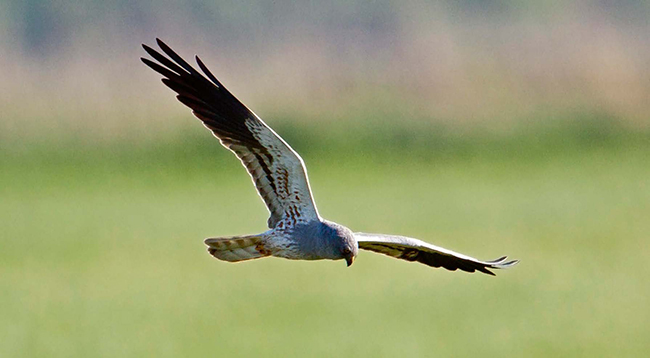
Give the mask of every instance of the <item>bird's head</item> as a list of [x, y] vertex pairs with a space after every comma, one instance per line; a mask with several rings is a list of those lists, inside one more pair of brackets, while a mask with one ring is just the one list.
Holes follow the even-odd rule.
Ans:
[[336, 254], [341, 258], [345, 259], [348, 267], [352, 265], [358, 253], [358, 244], [352, 231], [346, 227], [336, 224], [332, 223], [332, 227], [335, 233], [335, 246]]
[[297, 226], [293, 233], [298, 237], [303, 237], [304, 239], [298, 241], [300, 247], [300, 251], [308, 254], [311, 259], [323, 259], [338, 260], [345, 259], [348, 266], [352, 265], [358, 253], [358, 244], [354, 233], [348, 228], [336, 223], [325, 220]]

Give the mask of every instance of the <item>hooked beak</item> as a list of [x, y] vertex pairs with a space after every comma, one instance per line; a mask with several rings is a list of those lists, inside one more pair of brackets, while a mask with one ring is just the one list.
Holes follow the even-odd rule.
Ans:
[[351, 254], [351, 255], [345, 257], [347, 264], [348, 267], [352, 265], [355, 259], [355, 256]]

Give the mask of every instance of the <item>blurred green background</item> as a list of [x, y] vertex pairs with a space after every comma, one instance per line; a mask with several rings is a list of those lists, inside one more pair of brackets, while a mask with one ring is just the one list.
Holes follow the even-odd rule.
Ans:
[[[465, 1], [351, 1], [298, 3], [287, 1], [120, 1], [7, 1], [0, 3], [0, 357], [357, 356], [361, 357], [510, 355], [527, 357], [570, 356], [645, 356], [650, 327], [647, 241], [650, 235], [650, 4], [646, 1], [601, 2]], [[153, 44], [158, 36], [187, 58], [198, 53], [217, 77], [303, 155], [321, 215], [360, 231], [394, 233], [416, 237], [485, 260], [506, 254], [523, 262], [495, 277], [432, 269], [363, 251], [350, 269], [342, 262], [294, 262], [275, 258], [230, 265], [213, 259], [204, 251], [203, 237], [263, 232], [267, 214], [242, 167], [159, 82], [159, 76], [140, 63], [141, 43]]]

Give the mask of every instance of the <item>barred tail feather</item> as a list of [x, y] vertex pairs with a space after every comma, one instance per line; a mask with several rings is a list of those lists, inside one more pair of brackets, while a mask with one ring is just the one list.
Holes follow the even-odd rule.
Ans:
[[241, 261], [265, 257], [270, 255], [270, 252], [265, 251], [261, 235], [252, 235], [250, 236], [246, 236], [222, 238], [209, 238], [205, 240], [205, 243], [208, 247], [208, 251], [211, 255], [220, 260], [232, 262], [236, 262]]

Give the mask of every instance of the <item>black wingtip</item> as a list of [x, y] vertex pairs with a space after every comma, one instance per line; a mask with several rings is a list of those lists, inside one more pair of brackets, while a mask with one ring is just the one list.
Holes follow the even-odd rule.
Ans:
[[495, 274], [491, 271], [485, 268], [481, 268], [483, 269], [477, 269], [481, 272], [487, 274], [491, 276], [496, 276], [496, 274]]
[[167, 53], [167, 52], [172, 49], [164, 42], [158, 38], [156, 38], [156, 42], [158, 45], [163, 51]]
[[142, 44], [143, 49], [148, 53], [151, 54], [152, 51], [156, 51], [153, 49], [149, 46], [145, 44]]
[[502, 268], [506, 268], [511, 267], [516, 265], [521, 261], [519, 260], [511, 260], [511, 261], [500, 264], [500, 265]]
[[493, 272], [488, 269], [506, 269], [511, 267], [519, 263], [519, 260], [512, 260], [506, 262], [507, 256], [503, 256], [499, 258], [494, 260], [483, 262], [487, 266], [481, 267], [476, 267], [477, 270], [481, 272], [493, 276], [497, 276]]
[[169, 54], [171, 53], [175, 55], [176, 55], [176, 52], [172, 50], [170, 46], [169, 46], [164, 42], [158, 38], [156, 38], [156, 42], [163, 52], [164, 52], [172, 57], [174, 57]]
[[503, 256], [499, 258], [494, 260], [486, 261], [487, 263], [495, 265], [501, 263], [507, 259], [507, 256]]
[[227, 91], [223, 86], [202, 61], [197, 54], [196, 56], [195, 54], [195, 60], [197, 63], [199, 67], [212, 82], [218, 87], [222, 90]]
[[150, 47], [145, 44], [142, 44], [143, 49], [152, 57], [159, 60], [160, 56], [161, 56], [157, 51]]
[[502, 257], [502, 258], [492, 261], [487, 262], [490, 264], [489, 267], [495, 269], [506, 269], [516, 265], [519, 263], [519, 260], [515, 260], [507, 261], [506, 263], [506, 256]]

